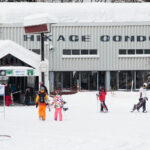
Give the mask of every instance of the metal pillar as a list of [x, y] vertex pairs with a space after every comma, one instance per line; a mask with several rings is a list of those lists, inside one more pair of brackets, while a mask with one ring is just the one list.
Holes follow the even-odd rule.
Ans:
[[[44, 33], [41, 33], [41, 61], [44, 61]], [[45, 76], [44, 72], [41, 72], [41, 80], [43, 83], [44, 84], [45, 84], [45, 80], [44, 76]]]

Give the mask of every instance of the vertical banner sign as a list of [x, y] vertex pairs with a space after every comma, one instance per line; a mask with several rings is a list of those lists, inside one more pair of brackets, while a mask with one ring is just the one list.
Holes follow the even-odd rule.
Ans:
[[4, 112], [3, 110], [4, 116], [4, 120], [5, 118], [5, 86], [4, 85], [0, 85], [0, 96], [3, 96], [4, 104]]

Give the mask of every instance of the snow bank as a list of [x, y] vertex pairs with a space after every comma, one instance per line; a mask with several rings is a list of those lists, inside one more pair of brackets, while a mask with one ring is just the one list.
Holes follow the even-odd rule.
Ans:
[[[73, 95], [67, 95], [62, 97], [66, 100], [69, 108], [69, 110], [63, 113], [63, 121], [54, 121], [54, 108], [50, 113], [47, 109], [47, 117], [45, 122], [38, 120], [38, 109], [35, 108], [35, 106], [26, 106], [6, 107], [6, 120], [3, 119], [3, 115], [4, 114], [0, 113], [0, 134], [4, 134], [12, 136], [10, 138], [0, 137], [0, 148], [3, 150], [13, 150], [11, 149], [20, 150], [35, 150], [33, 149], [40, 150], [89, 150], [93, 149], [98, 150], [100, 149], [105, 150], [127, 150], [131, 149], [138, 150], [148, 150], [150, 146], [150, 132], [149, 128], [150, 124], [150, 106], [148, 101], [147, 106], [148, 113], [144, 113], [140, 112], [131, 113], [130, 111], [134, 103], [138, 102], [139, 92], [108, 92], [106, 99], [106, 103], [109, 109], [109, 113], [100, 113], [97, 110], [99, 103], [97, 103], [96, 92], [80, 92]], [[150, 97], [150, 93], [148, 91], [148, 97]], [[0, 111], [4, 108], [0, 107]]]
[[[150, 22], [150, 3], [1, 3], [0, 6], [0, 23], [19, 23], [23, 24], [24, 20], [24, 18], [29, 16], [36, 15], [36, 17], [39, 13], [41, 15], [43, 14], [47, 14], [51, 16], [52, 20], [56, 20], [60, 23], [88, 23], [117, 22]], [[51, 20], [49, 20], [49, 23], [51, 23]]]

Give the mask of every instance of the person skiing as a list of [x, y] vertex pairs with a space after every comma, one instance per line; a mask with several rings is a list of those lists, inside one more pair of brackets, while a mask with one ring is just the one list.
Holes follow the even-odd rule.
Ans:
[[6, 84], [5, 87], [5, 92], [6, 102], [6, 106], [9, 106], [11, 103], [11, 92], [10, 88], [8, 84]]
[[44, 121], [46, 118], [46, 106], [48, 103], [47, 99], [48, 101], [48, 96], [46, 92], [45, 91], [44, 87], [41, 87], [41, 89], [38, 93], [36, 99], [36, 109], [39, 105], [39, 119]]
[[105, 98], [107, 93], [106, 92], [103, 87], [101, 87], [101, 91], [99, 97], [99, 99], [101, 103], [101, 110], [99, 111], [104, 112], [105, 109], [105, 112], [108, 112], [108, 109], [105, 103]]
[[130, 112], [132, 112], [137, 109], [138, 112], [140, 108], [143, 107], [143, 113], [147, 112], [146, 109], [146, 101], [148, 101], [147, 94], [146, 93], [147, 83], [144, 83], [142, 87], [140, 88], [139, 92], [140, 94], [139, 103], [134, 105], [133, 108], [134, 109]]
[[54, 115], [54, 120], [57, 121], [58, 113], [59, 115], [59, 121], [62, 121], [62, 110], [64, 102], [64, 101], [60, 94], [58, 90], [54, 93], [56, 93], [56, 95], [53, 100], [52, 105], [54, 105], [55, 110]]

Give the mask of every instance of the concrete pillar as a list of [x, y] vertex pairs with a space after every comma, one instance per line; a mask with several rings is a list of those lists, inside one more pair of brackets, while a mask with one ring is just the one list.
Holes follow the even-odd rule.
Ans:
[[105, 87], [106, 91], [109, 91], [110, 89], [110, 71], [106, 71], [105, 76]]
[[81, 72], [79, 72], [79, 90], [81, 90]]
[[97, 71], [97, 90], [99, 90], [99, 71]]
[[61, 72], [61, 90], [63, 90], [63, 72]]
[[119, 88], [119, 71], [117, 71], [117, 91]]
[[136, 71], [134, 71], [134, 90], [136, 90]]
[[49, 74], [49, 78], [50, 82], [48, 83], [50, 83], [49, 87], [50, 87], [49, 91], [52, 92], [54, 92], [54, 72], [50, 72]]
[[45, 83], [44, 85], [47, 87], [48, 93], [48, 95], [50, 91], [49, 86], [50, 86], [49, 77], [49, 72], [48, 71], [44, 73]]

